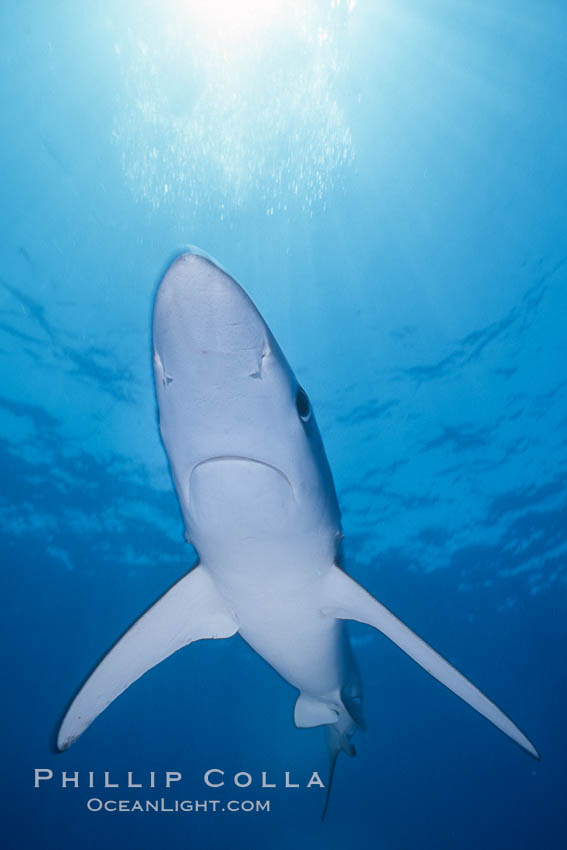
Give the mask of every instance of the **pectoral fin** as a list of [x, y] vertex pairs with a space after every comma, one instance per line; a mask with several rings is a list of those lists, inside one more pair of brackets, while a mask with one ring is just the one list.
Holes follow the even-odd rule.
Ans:
[[363, 588], [338, 567], [334, 566], [328, 576], [324, 613], [333, 615], [338, 618], [355, 620], [372, 626], [384, 634], [435, 678], [451, 690], [538, 760], [539, 756], [534, 746], [515, 724], [490, 700], [466, 678]]
[[65, 716], [58, 734], [57, 745], [59, 750], [66, 750], [111, 702], [147, 671], [184, 646], [201, 639], [228, 638], [237, 632], [238, 624], [216, 589], [211, 578], [202, 566], [198, 566], [180, 580], [137, 620], [101, 661], [77, 694]]

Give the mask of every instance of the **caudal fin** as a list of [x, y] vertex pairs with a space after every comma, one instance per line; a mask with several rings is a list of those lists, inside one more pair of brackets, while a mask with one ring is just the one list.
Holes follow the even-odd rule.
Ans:
[[330, 797], [331, 790], [336, 766], [336, 763], [340, 749], [335, 749], [330, 755], [330, 763], [328, 779], [326, 792], [324, 804], [321, 816], [321, 820], [324, 821], [327, 813]]
[[356, 751], [354, 746], [351, 741], [351, 735], [346, 733], [341, 733], [335, 724], [325, 726], [325, 731], [328, 751], [329, 755], [329, 773], [326, 794], [321, 819], [323, 821], [327, 813], [337, 760], [338, 756], [341, 751], [352, 757], [356, 755]]

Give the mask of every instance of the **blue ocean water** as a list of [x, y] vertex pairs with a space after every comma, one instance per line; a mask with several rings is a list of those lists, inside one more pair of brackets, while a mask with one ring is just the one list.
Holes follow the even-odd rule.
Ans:
[[[327, 848], [468, 850], [566, 847], [567, 336], [567, 166], [567, 8], [559, 1], [280, 0], [50, 3], [23, 1], [0, 10], [3, 184], [0, 292], [1, 554], [4, 608], [2, 828], [6, 848]], [[153, 295], [166, 262], [188, 242], [203, 247], [235, 275], [257, 304], [312, 399], [341, 501], [347, 570], [494, 699], [534, 741], [543, 758], [536, 763], [374, 632], [354, 626], [350, 632], [364, 680], [368, 732], [357, 736], [357, 758], [339, 760], [327, 821], [321, 823], [322, 789], [284, 789], [285, 771], [303, 787], [314, 769], [327, 776], [322, 731], [294, 729], [294, 691], [239, 639], [195, 644], [167, 660], [124, 693], [66, 754], [52, 752], [53, 732], [78, 685], [120, 634], [192, 564], [159, 436], [151, 371], [150, 320]], [[86, 801], [93, 799], [271, 799], [271, 812], [90, 812]], [[211, 791], [201, 779], [210, 767], [226, 771], [227, 787]], [[237, 790], [229, 779], [240, 770], [253, 775], [251, 788]], [[54, 779], [34, 789], [34, 769], [53, 770]], [[166, 770], [182, 772], [180, 787], [162, 788]], [[79, 788], [61, 787], [61, 772], [79, 772]], [[128, 770], [144, 789], [125, 789]], [[119, 790], [100, 787], [105, 770]], [[277, 789], [260, 788], [262, 770]]]

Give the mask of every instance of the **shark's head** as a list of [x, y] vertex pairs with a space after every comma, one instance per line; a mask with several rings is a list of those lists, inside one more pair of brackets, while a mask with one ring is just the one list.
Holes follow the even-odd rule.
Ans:
[[168, 456], [188, 536], [200, 551], [210, 538], [260, 540], [300, 533], [316, 535], [324, 528], [339, 532], [340, 518], [332, 478], [310, 402], [259, 312], [239, 284], [207, 256], [192, 250], [175, 258], [162, 279], [155, 300], [153, 324], [154, 370], [162, 437]]

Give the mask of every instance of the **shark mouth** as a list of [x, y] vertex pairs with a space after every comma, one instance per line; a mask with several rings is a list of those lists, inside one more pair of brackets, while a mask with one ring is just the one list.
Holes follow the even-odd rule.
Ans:
[[265, 469], [270, 470], [278, 475], [288, 486], [295, 501], [295, 496], [294, 489], [289, 479], [281, 469], [267, 462], [258, 459], [245, 456], [233, 455], [220, 455], [208, 458], [197, 463], [192, 470], [189, 483], [189, 496], [191, 493], [193, 478], [198, 470], [214, 465], [227, 464], [241, 464], [260, 469]]

